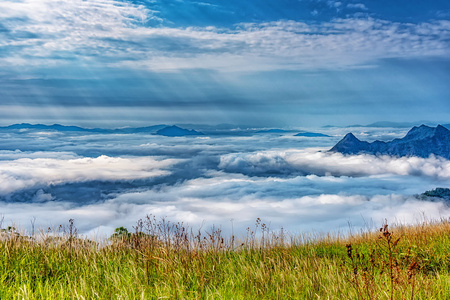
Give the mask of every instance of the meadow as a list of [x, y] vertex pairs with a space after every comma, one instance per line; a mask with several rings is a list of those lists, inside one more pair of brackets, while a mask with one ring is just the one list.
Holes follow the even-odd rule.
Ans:
[[412, 226], [380, 224], [380, 228], [340, 236], [336, 234], [291, 235], [280, 230], [273, 233], [259, 218], [243, 237], [224, 236], [220, 228], [197, 229], [148, 215], [129, 231], [122, 226], [107, 240], [93, 241], [78, 236], [74, 221], [51, 231], [42, 229], [29, 236], [21, 234], [13, 227], [2, 229], [0, 248], [0, 299], [450, 299], [450, 224], [449, 220], [430, 221]]

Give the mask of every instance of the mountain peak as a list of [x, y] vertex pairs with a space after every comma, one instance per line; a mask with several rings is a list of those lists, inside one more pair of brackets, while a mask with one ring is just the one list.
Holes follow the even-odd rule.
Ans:
[[347, 154], [367, 153], [374, 154], [385, 154], [399, 156], [408, 156], [429, 157], [431, 154], [450, 159], [450, 130], [441, 125], [434, 127], [430, 127], [422, 124], [418, 127], [414, 127], [408, 132], [404, 138], [395, 140], [388, 142], [377, 141], [370, 143], [358, 140], [353, 134], [349, 133], [329, 151]]
[[333, 152], [338, 152], [342, 153], [353, 154], [365, 151], [366, 150], [369, 143], [361, 141], [357, 138], [355, 137], [353, 133], [347, 133], [344, 138], [335, 145], [330, 151]]
[[443, 126], [439, 124], [438, 126], [437, 124], [436, 131], [450, 132], [450, 130]]
[[157, 131], [156, 134], [159, 135], [171, 137], [191, 136], [196, 135], [205, 135], [202, 133], [194, 130], [190, 130], [178, 127], [179, 126], [173, 125], [172, 126], [168, 126]]
[[347, 133], [342, 140], [347, 141], [361, 141], [352, 133]]
[[411, 140], [415, 140], [424, 139], [432, 136], [433, 135], [436, 128], [430, 127], [426, 125], [423, 124], [418, 127], [414, 126], [406, 135], [404, 138], [404, 139]]

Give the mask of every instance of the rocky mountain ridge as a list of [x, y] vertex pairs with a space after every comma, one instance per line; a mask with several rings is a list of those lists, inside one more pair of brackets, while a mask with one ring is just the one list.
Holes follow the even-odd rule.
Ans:
[[424, 125], [418, 127], [414, 127], [407, 133], [405, 137], [387, 142], [379, 141], [370, 142], [360, 140], [351, 133], [349, 133], [330, 150], [330, 152], [337, 152], [345, 154], [358, 154], [363, 153], [379, 155], [406, 156], [414, 156], [426, 158], [432, 155], [440, 156], [450, 160], [450, 130], [443, 126], [431, 127]]

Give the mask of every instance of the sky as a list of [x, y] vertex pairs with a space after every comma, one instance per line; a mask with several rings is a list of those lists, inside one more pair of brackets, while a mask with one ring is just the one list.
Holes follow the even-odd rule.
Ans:
[[[131, 230], [136, 221], [149, 215], [206, 229], [211, 225], [220, 226], [228, 235], [233, 227], [243, 233], [259, 217], [275, 231], [283, 228], [292, 233], [317, 230], [344, 232], [350, 228], [373, 228], [385, 222], [413, 223], [450, 218], [449, 201], [419, 197], [423, 192], [439, 187], [450, 188], [450, 161], [432, 155], [427, 158], [378, 156], [366, 154], [344, 155], [327, 151], [351, 130], [361, 140], [390, 140], [403, 137], [410, 127], [344, 127], [349, 125], [388, 121], [419, 125], [423, 122], [432, 125], [450, 123], [450, 1], [388, 0], [203, 0], [0, 0], [0, 126], [21, 123], [58, 124], [108, 128], [179, 124], [204, 132], [203, 136], [167, 137], [148, 132], [132, 133], [113, 131], [108, 133], [0, 127], [0, 228], [13, 225], [30, 233], [31, 223], [42, 229], [65, 224], [72, 218], [80, 232], [89, 236], [112, 233], [115, 227], [124, 226]], [[294, 133], [310, 129], [329, 136], [300, 137]], [[262, 128], [285, 128], [279, 132], [258, 132]], [[206, 125], [232, 124], [215, 128]]]
[[0, 125], [26, 122], [35, 123], [114, 127], [157, 124], [194, 123], [213, 124], [226, 123], [262, 126], [305, 126], [365, 124], [377, 121], [408, 121], [427, 120], [448, 123], [450, 116], [450, 2], [445, 0], [426, 1], [412, 0], [387, 1], [383, 0], [297, 0], [198, 1], [176, 0], [2, 0], [0, 6]]

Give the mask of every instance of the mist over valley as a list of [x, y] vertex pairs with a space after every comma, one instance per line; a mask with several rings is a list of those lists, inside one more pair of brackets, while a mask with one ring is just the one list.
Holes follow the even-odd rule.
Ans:
[[[377, 226], [384, 221], [409, 223], [450, 216], [450, 210], [447, 200], [417, 197], [424, 192], [439, 187], [450, 188], [450, 161], [434, 155], [428, 157], [373, 155], [365, 153], [349, 155], [329, 151], [349, 130], [364, 140], [390, 140], [403, 137], [410, 128], [376, 127], [334, 127], [286, 129], [243, 128], [221, 129], [198, 125], [194, 128], [203, 135], [169, 136], [157, 135], [157, 131], [167, 127], [157, 126], [147, 130], [92, 130], [69, 127], [44, 127], [23, 125], [1, 128], [0, 173], [0, 196], [3, 224], [13, 225], [30, 230], [30, 221], [43, 228], [56, 227], [73, 218], [80, 232], [89, 236], [99, 236], [111, 234], [115, 228], [122, 226], [132, 228], [138, 219], [151, 215], [196, 227], [220, 226], [229, 235], [232, 227], [241, 234], [259, 217], [274, 230], [283, 229], [293, 233], [309, 231], [334, 231], [347, 232], [350, 227], [354, 229]], [[316, 133], [300, 136], [296, 134], [306, 132]], [[193, 129], [184, 129], [189, 134]]]

